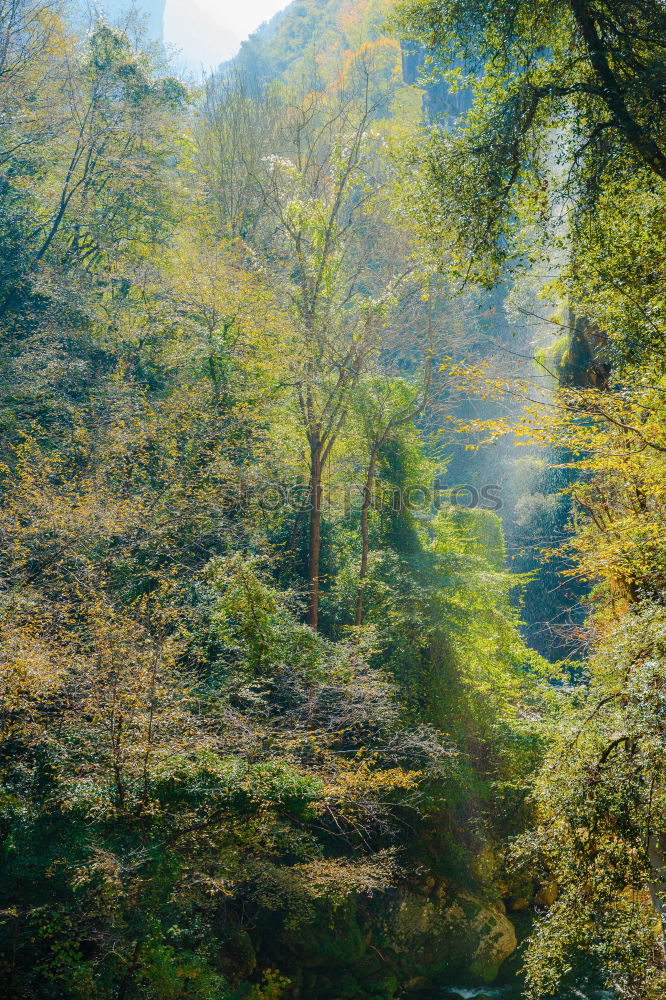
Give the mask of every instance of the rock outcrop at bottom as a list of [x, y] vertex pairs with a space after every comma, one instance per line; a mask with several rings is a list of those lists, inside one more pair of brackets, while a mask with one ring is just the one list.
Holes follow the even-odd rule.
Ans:
[[495, 981], [502, 964], [516, 949], [516, 933], [502, 906], [465, 893], [454, 893], [440, 885], [427, 893], [405, 888], [382, 898], [381, 904], [367, 909], [346, 904], [337, 914], [321, 915], [321, 919], [295, 932], [289, 948], [301, 967], [292, 981], [301, 1000], [391, 1000], [400, 991], [420, 992], [434, 986], [455, 983], [484, 986]]
[[433, 897], [426, 898], [415, 893], [404, 893], [389, 913], [384, 928], [386, 947], [391, 941], [396, 963], [407, 974], [406, 979], [422, 977], [434, 982], [450, 982], [458, 977], [470, 984], [486, 985], [494, 981], [502, 964], [515, 950], [517, 943], [514, 927], [501, 907], [466, 894], [448, 898], [441, 892]]

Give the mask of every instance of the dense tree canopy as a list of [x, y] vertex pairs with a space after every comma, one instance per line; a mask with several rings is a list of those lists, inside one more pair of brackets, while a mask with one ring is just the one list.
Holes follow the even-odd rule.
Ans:
[[518, 215], [533, 223], [528, 243], [542, 238], [545, 224], [554, 221], [571, 205], [593, 211], [608, 181], [623, 182], [638, 169], [663, 180], [666, 176], [666, 155], [662, 146], [666, 111], [664, 92], [666, 13], [660, 0], [631, 3], [620, 2], [486, 3], [469, 2], [435, 3], [425, 1], [400, 5], [402, 30], [437, 53], [436, 64], [443, 67], [455, 86], [471, 77], [477, 97], [462, 129], [445, 130], [433, 137], [429, 169], [439, 201], [429, 220], [450, 240], [455, 262], [486, 280], [493, 280], [506, 260], [526, 250], [524, 242], [516, 241]]
[[[308, 973], [307, 941], [330, 926], [320, 945], [355, 968], [347, 994], [393, 997], [405, 974], [406, 949], [386, 957], [374, 901], [434, 870], [451, 897], [456, 883], [474, 886], [473, 906], [501, 922], [500, 890], [477, 860], [519, 823], [526, 777], [540, 744], [520, 699], [538, 708], [539, 659], [522, 644], [497, 516], [407, 502], [440, 471], [415, 427], [431, 396], [433, 334], [422, 357], [420, 320], [432, 313], [437, 281], [412, 231], [398, 232], [391, 192], [398, 182], [382, 137], [383, 104], [372, 95], [364, 56], [331, 88], [283, 86], [252, 94], [241, 75], [210, 81], [202, 100], [165, 72], [121, 30], [97, 21], [86, 38], [72, 38], [56, 8], [19, 0], [2, 9], [1, 272], [0, 660], [1, 975], [8, 996], [19, 998], [222, 998], [336, 994], [323, 972]], [[472, 962], [478, 942], [447, 959], [458, 969]], [[483, 967], [491, 978], [515, 939], [505, 930], [510, 945]], [[399, 376], [398, 359], [412, 356], [407, 378]]]
[[539, 314], [555, 336], [539, 359], [540, 372], [523, 379], [498, 373], [490, 366], [452, 365], [448, 372], [461, 391], [501, 401], [521, 399], [522, 418], [464, 421], [462, 428], [487, 440], [512, 431], [523, 441], [559, 447], [574, 506], [569, 540], [570, 574], [585, 578], [593, 588], [584, 663], [568, 671], [561, 715], [552, 734], [553, 745], [535, 788], [537, 825], [515, 845], [517, 864], [541, 864], [559, 886], [559, 896], [531, 938], [526, 964], [531, 996], [546, 997], [574, 983], [597, 962], [600, 976], [619, 996], [648, 998], [664, 994], [664, 966], [659, 919], [664, 911], [664, 719], [660, 701], [664, 665], [660, 640], [663, 602], [664, 338], [661, 295], [663, 264], [665, 20], [663, 3], [407, 3], [402, 6], [402, 28], [436, 53], [434, 61], [452, 80], [471, 73], [475, 94], [472, 108], [452, 129], [432, 129], [422, 161], [423, 222], [431, 223], [436, 252], [466, 279], [494, 280], [508, 261], [540, 290]]
[[[666, 277], [666, 9], [660, 1], [505, 0], [298, 1], [244, 45], [237, 60], [192, 91], [171, 73], [164, 55], [98, 17], [78, 36], [56, 2], [0, 0], [0, 978], [10, 1000], [377, 1000], [496, 981], [534, 1000], [567, 999], [601, 988], [624, 1000], [660, 1000], [666, 987], [666, 786], [665, 745]], [[424, 86], [448, 92], [447, 116], [423, 121], [419, 92], [400, 79], [400, 48]], [[526, 644], [540, 622], [565, 637], [538, 647], [563, 662], [546, 662]]]

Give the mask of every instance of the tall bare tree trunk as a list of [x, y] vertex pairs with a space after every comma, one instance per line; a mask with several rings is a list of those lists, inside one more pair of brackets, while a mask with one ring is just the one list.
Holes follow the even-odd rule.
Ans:
[[661, 918], [661, 945], [666, 955], [666, 834], [651, 834], [648, 843], [648, 853], [653, 875], [650, 885], [650, 893], [655, 910]]
[[120, 983], [117, 995], [117, 1000], [125, 1000], [132, 985], [135, 977], [143, 945], [143, 941], [139, 940], [135, 944], [127, 971]]
[[308, 614], [308, 624], [314, 629], [318, 629], [319, 601], [319, 571], [321, 544], [322, 471], [322, 451], [321, 442], [317, 439], [311, 445], [310, 507], [309, 555], [308, 562], [308, 585], [309, 591]]
[[432, 343], [432, 298], [431, 296], [429, 306], [428, 332], [429, 338], [429, 349], [425, 369], [422, 399], [412, 407], [398, 413], [389, 419], [381, 433], [375, 438], [372, 446], [366, 479], [361, 514], [361, 533], [362, 547], [355, 620], [355, 627], [361, 627], [363, 619], [365, 584], [367, 574], [369, 551], [369, 512], [371, 507], [377, 462], [383, 448], [395, 430], [415, 419], [426, 407], [429, 396], [432, 373], [433, 352]]
[[362, 547], [355, 621], [355, 626], [361, 627], [363, 619], [363, 608], [365, 584], [367, 572], [369, 549], [369, 512], [371, 505], [377, 459], [384, 439], [383, 439], [374, 446], [371, 455], [365, 484], [361, 516], [361, 531]]

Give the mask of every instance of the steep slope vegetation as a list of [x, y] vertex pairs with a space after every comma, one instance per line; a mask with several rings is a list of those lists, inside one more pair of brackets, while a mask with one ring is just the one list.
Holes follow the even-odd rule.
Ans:
[[[507, 881], [499, 847], [526, 824], [528, 779], [540, 758], [541, 663], [521, 639], [499, 519], [491, 510], [462, 511], [435, 498], [430, 486], [445, 465], [417, 427], [430, 402], [438, 304], [446, 294], [407, 219], [385, 140], [385, 105], [373, 93], [401, 89], [399, 49], [393, 41], [356, 42], [357, 16], [378, 17], [372, 6], [343, 6], [350, 48], [334, 73], [333, 42], [323, 57], [327, 85], [248, 90], [243, 80], [216, 79], [198, 105], [178, 80], [160, 75], [127, 35], [100, 22], [84, 41], [71, 38], [53, 7], [16, 0], [0, 62], [0, 216], [1, 632], [0, 931], [4, 993], [17, 1000], [322, 997], [392, 999], [400, 990], [459, 980], [493, 981], [517, 942], [505, 905], [519, 909], [537, 886]], [[367, 77], [373, 46], [379, 51], [379, 76]]]
[[[246, 41], [232, 67], [260, 87], [279, 80], [298, 87], [306, 80], [324, 88], [340, 81], [356, 59], [362, 59], [370, 73], [374, 98], [382, 103], [379, 115], [383, 134], [404, 166], [404, 151], [414, 143], [413, 166], [419, 161], [418, 146], [425, 145], [428, 123], [435, 120], [446, 132], [471, 105], [472, 89], [451, 84], [429, 65], [427, 48], [408, 40], [400, 42], [390, 20], [396, 11], [393, 0], [369, 0], [353, 4], [330, 0], [326, 3], [294, 2]], [[496, 498], [489, 505], [501, 515], [512, 569], [526, 575], [521, 598], [523, 633], [530, 645], [554, 661], [579, 651], [585, 587], [571, 581], [563, 588], [560, 574], [565, 564], [557, 557], [545, 565], [540, 555], [554, 537], [561, 536], [570, 514], [570, 503], [559, 492], [568, 477], [548, 466], [547, 448], [518, 449], [508, 439], [474, 452], [468, 449], [469, 441], [451, 432], [451, 416], [488, 417], [501, 411], [495, 406], [452, 392], [448, 381], [434, 372], [435, 385], [428, 410], [418, 421], [425, 435], [436, 435], [438, 454], [447, 456], [447, 474], [437, 480], [462, 507], [482, 503], [483, 491]], [[511, 279], [488, 292], [468, 284], [463, 274], [442, 282], [443, 292], [431, 317], [422, 312], [413, 318], [412, 325], [434, 324], [435, 361], [449, 358], [487, 363], [510, 378], [518, 372], [527, 378], [534, 376], [532, 356], [553, 351], [562, 328], [545, 318], [535, 289], [514, 295]], [[401, 373], [413, 367], [412, 336], [407, 330], [394, 358]], [[413, 226], [408, 203], [400, 224]], [[519, 413], [521, 404], [502, 401]], [[418, 200], [419, 194], [412, 188], [410, 197]]]

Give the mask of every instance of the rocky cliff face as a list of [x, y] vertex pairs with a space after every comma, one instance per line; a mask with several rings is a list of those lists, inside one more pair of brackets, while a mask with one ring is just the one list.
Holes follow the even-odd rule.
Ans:
[[432, 121], [436, 120], [450, 128], [460, 115], [469, 109], [472, 103], [472, 92], [470, 88], [465, 88], [453, 93], [445, 80], [428, 79], [431, 67], [426, 66], [428, 55], [427, 49], [402, 44], [402, 60], [403, 78], [406, 84], [423, 87], [423, 115]]

